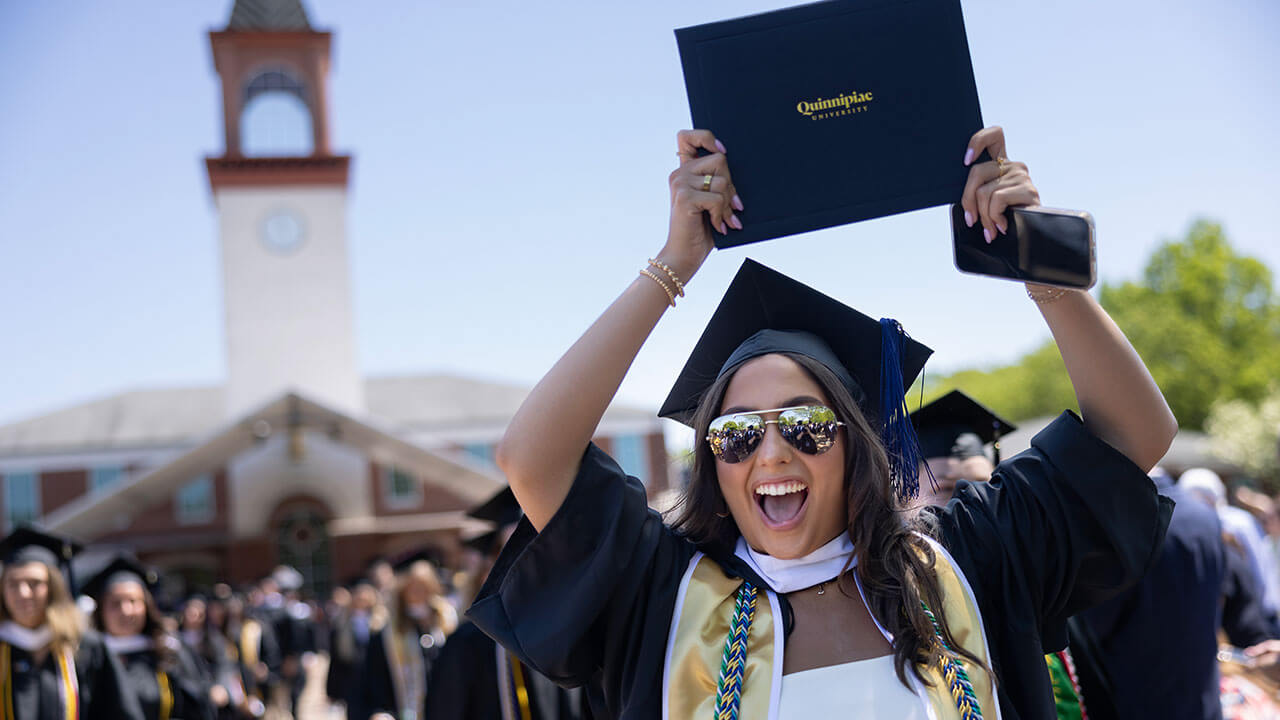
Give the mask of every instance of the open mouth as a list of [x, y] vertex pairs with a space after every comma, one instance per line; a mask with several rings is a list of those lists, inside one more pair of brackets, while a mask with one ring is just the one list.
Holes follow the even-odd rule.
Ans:
[[755, 489], [755, 497], [761, 511], [765, 525], [774, 530], [788, 529], [798, 523], [807, 504], [808, 489], [805, 484], [797, 480], [784, 480], [784, 481], [764, 483]]

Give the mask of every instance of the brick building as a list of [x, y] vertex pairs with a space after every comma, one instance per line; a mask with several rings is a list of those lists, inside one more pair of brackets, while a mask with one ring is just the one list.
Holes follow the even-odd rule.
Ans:
[[[332, 35], [313, 28], [299, 0], [236, 0], [227, 28], [210, 33], [214, 67], [221, 79], [225, 141], [223, 154], [205, 159], [218, 218], [229, 375], [222, 386], [133, 390], [0, 427], [0, 516], [6, 529], [29, 520], [97, 544], [132, 548], [148, 561], [193, 585], [254, 580], [282, 561], [297, 566], [315, 591], [356, 573], [376, 554], [391, 555], [428, 544], [450, 559], [471, 528], [463, 513], [505, 483], [492, 464], [493, 447], [528, 389], [452, 375], [364, 378], [356, 367], [346, 226], [350, 155], [335, 154], [330, 147], [327, 81]], [[659, 420], [648, 410], [613, 406], [606, 414], [597, 440], [657, 495], [668, 487], [667, 460]]]

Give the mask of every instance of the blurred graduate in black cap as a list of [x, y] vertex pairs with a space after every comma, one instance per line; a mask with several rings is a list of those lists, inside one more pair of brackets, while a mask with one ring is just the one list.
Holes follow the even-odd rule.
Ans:
[[[941, 506], [946, 504], [957, 490], [957, 483], [962, 480], [972, 483], [988, 481], [999, 460], [999, 439], [1017, 428], [961, 391], [954, 390], [911, 413], [910, 417], [919, 441], [920, 456], [927, 466], [927, 475], [932, 482], [920, 481], [920, 494], [916, 502], [921, 507], [929, 505]], [[992, 446], [992, 457], [988, 458], [986, 446], [989, 442]]]
[[[565, 689], [523, 664], [470, 622], [463, 622], [451, 636], [433, 665], [426, 701], [426, 717], [432, 720], [581, 720], [592, 717], [581, 689]], [[482, 582], [523, 513], [508, 486], [480, 506], [468, 513], [471, 517], [493, 523], [493, 529], [466, 542], [466, 546], [484, 556], [479, 568]]]
[[0, 542], [0, 554], [3, 601], [0, 605], [0, 719], [14, 720], [143, 720], [135, 695], [129, 690], [121, 665], [96, 632], [85, 629], [68, 579], [63, 575], [80, 546], [74, 541], [27, 527], [20, 527]]
[[154, 598], [154, 591], [159, 581], [158, 574], [129, 555], [120, 554], [85, 584], [84, 593], [93, 598], [96, 604], [93, 620], [107, 647], [120, 661], [124, 669], [126, 685], [139, 702], [145, 720], [215, 720], [210, 671], [196, 657], [194, 650], [163, 628], [163, 620]]
[[444, 597], [444, 590], [430, 558], [433, 554], [425, 550], [408, 555], [395, 564], [397, 584], [386, 614], [386, 621], [372, 633], [366, 651], [364, 693], [363, 703], [370, 712], [387, 714], [399, 720], [419, 720], [422, 716], [432, 664], [457, 624], [457, 612]]
[[[187, 602], [191, 607], [184, 609], [184, 621], [189, 615], [197, 624], [193, 630], [197, 652], [215, 674], [215, 685], [226, 690], [226, 703], [217, 702], [219, 720], [227, 720], [262, 716], [269, 698], [271, 684], [278, 674], [282, 661], [280, 650], [271, 626], [247, 614], [243, 597], [228, 590], [208, 598], [192, 598]], [[183, 638], [188, 637], [188, 631], [183, 631]]]
[[[745, 222], [724, 146], [710, 132], [697, 129], [677, 136], [681, 166], [669, 176], [672, 204], [667, 244], [537, 385], [511, 422], [495, 455], [525, 513], [468, 616], [525, 663], [565, 686], [587, 685], [596, 715], [627, 718], [952, 717], [1053, 718], [1055, 712], [1043, 653], [1065, 644], [1065, 618], [1136, 581], [1152, 561], [1170, 512], [1144, 473], [1165, 453], [1177, 426], [1153, 380], [1118, 328], [1086, 292], [1027, 286], [1057, 340], [1085, 419], [1066, 412], [1035, 437], [1029, 450], [1000, 464], [990, 482], [975, 486], [945, 507], [904, 514], [898, 509], [917, 492], [920, 460], [903, 395], [930, 353], [891, 319], [876, 320], [749, 260], [732, 283], [659, 413], [692, 425], [697, 443], [691, 479], [671, 526], [647, 507], [646, 488], [591, 442], [601, 418], [649, 333], [712, 250], [711, 228], [726, 234]], [[960, 201], [971, 221], [998, 235], [1006, 206], [1039, 203], [1024, 164], [1007, 161], [1003, 130], [990, 127], [975, 134], [963, 151], [970, 178]], [[986, 152], [996, 161], [972, 162]]]

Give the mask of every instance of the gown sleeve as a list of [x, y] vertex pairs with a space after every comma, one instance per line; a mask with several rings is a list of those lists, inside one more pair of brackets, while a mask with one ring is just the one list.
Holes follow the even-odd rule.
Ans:
[[123, 667], [114, 654], [108, 651], [98, 634], [88, 630], [83, 637], [76, 654], [76, 665], [83, 717], [87, 720], [144, 720], [142, 711], [136, 695], [128, 686]]
[[540, 534], [523, 518], [468, 613], [475, 624], [531, 667], [561, 685], [573, 687], [595, 682], [603, 702], [614, 712], [660, 702], [667, 635], [679, 583], [696, 548], [664, 525], [660, 515], [648, 508], [645, 489], [638, 479], [626, 475], [613, 459], [593, 444], [587, 448], [572, 486], [562, 505]]
[[1124, 455], [1088, 432], [1076, 414], [1066, 411], [1032, 439], [1031, 448], [999, 464], [989, 483], [960, 483], [955, 496], [945, 507], [933, 510], [944, 545], [963, 570], [984, 619], [1004, 709], [1050, 707], [1051, 699], [1043, 690], [1044, 663], [1039, 654], [1061, 650], [1067, 643], [1066, 620], [1076, 613], [1107, 600], [1137, 582], [1157, 560], [1174, 503], [1157, 493], [1154, 483]]

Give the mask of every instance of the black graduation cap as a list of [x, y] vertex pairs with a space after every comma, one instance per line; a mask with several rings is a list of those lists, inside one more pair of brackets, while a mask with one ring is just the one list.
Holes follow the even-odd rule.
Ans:
[[[995, 442], [1017, 428], [998, 416], [992, 411], [961, 391], [954, 390], [910, 414], [919, 439], [922, 457], [948, 457], [965, 458], [981, 455], [984, 444]], [[995, 461], [999, 461], [997, 444]]]
[[501, 533], [501, 530], [493, 530], [463, 541], [463, 545], [482, 554], [487, 555], [492, 551]]
[[113, 585], [123, 582], [133, 582], [141, 585], [153, 594], [158, 586], [160, 577], [157, 571], [142, 564], [136, 557], [128, 553], [120, 553], [104, 568], [85, 583], [83, 593], [100, 602], [103, 594]]
[[914, 437], [904, 402], [904, 390], [917, 378], [932, 350], [907, 336], [898, 322], [888, 318], [876, 320], [781, 273], [748, 258], [735, 276], [658, 414], [689, 425], [703, 394], [720, 376], [751, 358], [775, 352], [791, 352], [809, 356], [835, 372], [873, 424], [879, 427], [893, 467], [894, 481], [901, 494], [914, 495], [918, 465]]
[[52, 569], [62, 571], [66, 576], [71, 593], [74, 597], [76, 591], [71, 564], [71, 559], [84, 549], [82, 544], [68, 537], [44, 531], [29, 525], [24, 525], [17, 528], [0, 542], [0, 563], [6, 566], [40, 562]]
[[510, 487], [506, 486], [480, 505], [466, 513], [469, 517], [490, 522], [499, 528], [518, 523], [522, 516], [523, 512]]
[[394, 571], [398, 573], [405, 571], [418, 561], [426, 561], [437, 567], [440, 565], [438, 552], [434, 547], [424, 546], [425, 547], [410, 551], [396, 559], [392, 564]]

